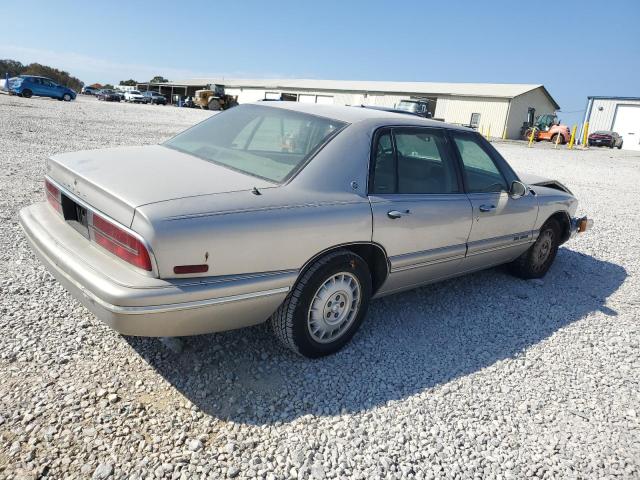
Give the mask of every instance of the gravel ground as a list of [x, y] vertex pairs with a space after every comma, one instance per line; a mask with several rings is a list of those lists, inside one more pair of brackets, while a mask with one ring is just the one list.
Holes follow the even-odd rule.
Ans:
[[581, 199], [580, 210], [594, 217], [596, 230], [563, 246], [550, 273], [541, 281], [521, 281], [495, 269], [375, 301], [362, 328], [348, 347], [330, 358], [314, 361], [298, 358], [277, 345], [265, 326], [227, 333], [188, 338], [180, 355], [154, 339], [120, 337], [77, 304], [34, 259], [18, 227], [17, 212], [22, 206], [41, 200], [45, 157], [57, 152], [120, 145], [156, 143], [208, 116], [208, 112], [167, 107], [101, 103], [84, 97], [73, 103], [0, 96], [0, 478], [362, 478], [640, 478], [640, 281], [639, 153], [603, 150], [571, 151], [539, 145], [530, 150], [518, 142], [495, 144], [517, 169], [560, 179]]

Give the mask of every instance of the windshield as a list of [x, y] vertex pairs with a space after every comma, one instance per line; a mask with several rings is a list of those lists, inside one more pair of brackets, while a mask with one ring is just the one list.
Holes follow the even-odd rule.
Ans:
[[288, 110], [254, 105], [245, 105], [236, 107], [216, 115], [167, 141], [164, 145], [169, 147], [239, 171], [275, 182], [282, 182], [289, 178], [333, 136], [344, 127], [345, 123], [330, 119]]
[[406, 101], [402, 101], [397, 105], [397, 109], [399, 110], [411, 112], [416, 112], [417, 110], [417, 102]]
[[131, 89], [130, 94], [140, 94], [140, 92], [136, 90], [132, 90]]

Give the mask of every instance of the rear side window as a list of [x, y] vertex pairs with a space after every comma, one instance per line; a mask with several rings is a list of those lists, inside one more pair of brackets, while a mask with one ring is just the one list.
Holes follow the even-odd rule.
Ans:
[[479, 193], [508, 191], [507, 181], [495, 162], [490, 155], [482, 146], [474, 134], [465, 134], [452, 132], [455, 144], [461, 158], [463, 166], [463, 172], [467, 187], [468, 193]]
[[460, 193], [454, 158], [449, 153], [444, 133], [438, 129], [410, 128], [395, 128], [378, 136], [373, 163], [373, 174], [372, 193], [385, 194], [443, 194]]

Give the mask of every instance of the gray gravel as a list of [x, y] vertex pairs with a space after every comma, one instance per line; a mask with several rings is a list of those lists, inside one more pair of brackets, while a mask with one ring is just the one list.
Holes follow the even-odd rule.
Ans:
[[20, 207], [42, 199], [43, 158], [56, 152], [121, 145], [155, 143], [209, 116], [208, 112], [167, 107], [100, 103], [84, 97], [73, 103], [0, 96], [0, 478], [267, 478], [363, 478], [640, 478], [640, 213], [640, 154], [607, 150], [570, 151], [538, 145], [531, 150], [516, 142], [496, 144], [518, 170], [560, 178], [581, 198], [581, 209], [595, 218], [596, 230], [562, 247], [552, 271], [541, 281], [525, 282], [496, 269], [376, 301], [353, 343], [337, 355], [317, 361], [302, 360], [281, 348], [264, 326], [221, 334], [188, 338], [183, 347], [152, 339], [120, 337], [79, 306], [35, 260], [22, 236], [16, 217]]

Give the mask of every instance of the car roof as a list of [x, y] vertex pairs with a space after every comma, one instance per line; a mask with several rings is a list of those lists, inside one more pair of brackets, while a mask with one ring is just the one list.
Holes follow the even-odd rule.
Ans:
[[362, 122], [384, 125], [408, 125], [441, 127], [463, 130], [469, 130], [468, 128], [428, 119], [419, 116], [383, 110], [364, 108], [360, 106], [321, 105], [317, 104], [282, 101], [273, 101], [271, 102], [255, 102], [254, 105], [262, 106], [266, 108], [277, 108], [320, 116], [352, 124]]

